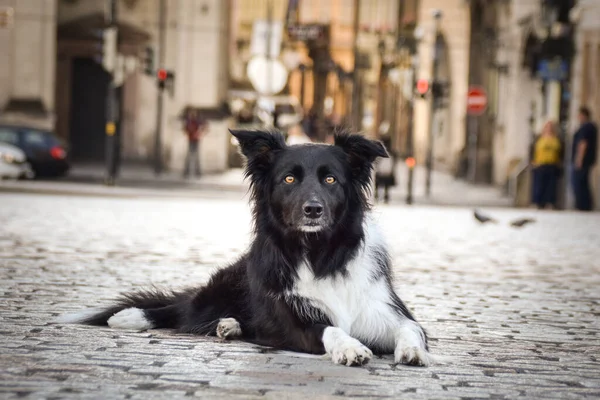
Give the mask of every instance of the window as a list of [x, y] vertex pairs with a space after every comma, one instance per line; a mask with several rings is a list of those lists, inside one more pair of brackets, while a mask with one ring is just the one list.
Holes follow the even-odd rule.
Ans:
[[41, 146], [45, 145], [47, 141], [47, 137], [44, 132], [33, 130], [29, 130], [24, 132], [24, 143], [27, 145]]
[[15, 130], [11, 128], [5, 127], [0, 127], [0, 142], [8, 143], [13, 145], [17, 145], [19, 141], [18, 138], [18, 132]]

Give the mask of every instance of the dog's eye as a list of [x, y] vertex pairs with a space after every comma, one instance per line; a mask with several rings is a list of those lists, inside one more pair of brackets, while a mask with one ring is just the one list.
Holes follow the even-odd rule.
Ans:
[[295, 182], [295, 177], [291, 175], [287, 175], [284, 179], [285, 183], [290, 184]]
[[330, 175], [325, 178], [325, 182], [328, 184], [332, 184], [336, 182], [336, 178], [335, 177]]

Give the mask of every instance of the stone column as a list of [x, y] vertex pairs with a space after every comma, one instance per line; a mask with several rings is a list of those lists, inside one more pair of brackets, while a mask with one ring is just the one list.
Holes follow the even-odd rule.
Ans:
[[18, 120], [24, 122], [36, 123], [48, 128], [52, 128], [54, 123], [54, 99], [56, 51], [56, 0], [0, 0], [0, 10], [11, 10], [13, 16], [11, 24], [0, 28], [0, 54], [4, 54], [6, 62], [0, 63], [0, 111], [0, 120]]
[[[229, 12], [228, 1], [214, 0], [180, 0], [176, 2], [169, 2], [166, 59], [166, 67], [176, 72], [174, 97], [166, 99], [165, 110], [165, 141], [170, 148], [167, 164], [170, 169], [178, 171], [182, 170], [187, 148], [187, 139], [176, 119], [184, 107], [217, 108], [227, 97], [229, 73], [228, 56]], [[229, 120], [210, 120], [208, 133], [201, 143], [201, 169], [203, 173], [222, 171], [226, 169], [230, 136], [227, 130]]]

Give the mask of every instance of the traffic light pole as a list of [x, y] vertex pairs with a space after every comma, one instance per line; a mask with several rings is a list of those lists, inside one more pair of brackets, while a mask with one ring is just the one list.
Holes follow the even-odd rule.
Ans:
[[359, 54], [358, 40], [360, 17], [360, 0], [354, 0], [354, 10], [353, 33], [354, 34], [353, 45], [354, 65], [352, 81], [351, 113], [352, 127], [353, 130], [358, 131], [362, 128], [362, 118], [360, 110], [360, 72], [358, 64]]
[[[414, 107], [415, 99], [414, 90], [416, 83], [416, 73], [417, 73], [415, 65], [411, 65], [412, 71], [411, 77], [412, 81], [411, 83], [412, 95], [409, 104], [409, 108], [407, 144], [408, 155], [407, 160], [410, 158], [410, 162], [414, 162], [414, 113]], [[414, 164], [409, 164], [407, 161], [408, 172], [407, 187], [406, 204], [411, 205], [413, 202], [414, 171]]]
[[105, 159], [106, 167], [105, 184], [110, 186], [114, 185], [116, 178], [118, 150], [118, 135], [117, 130], [119, 114], [118, 110], [117, 89], [115, 79], [115, 71], [118, 48], [117, 9], [117, 0], [106, 0], [107, 12], [106, 16], [107, 28], [105, 31], [103, 40], [109, 42], [109, 46], [105, 46], [106, 53], [102, 56], [110, 61], [106, 61], [106, 65], [110, 65], [110, 71], [111, 75], [107, 90], [106, 99], [106, 118], [105, 131], [106, 135], [105, 146]]
[[[433, 151], [435, 112], [437, 105], [437, 99], [432, 88], [431, 90], [431, 97], [430, 116], [429, 127], [428, 144], [426, 162], [426, 172], [425, 193], [428, 198], [431, 192], [431, 178], [433, 166]], [[438, 43], [439, 25], [442, 15], [440, 10], [434, 10], [435, 28], [434, 32], [433, 53], [433, 58], [432, 87], [437, 82], [437, 78], [439, 66]]]
[[[162, 137], [163, 115], [164, 93], [164, 84], [159, 81], [157, 92], [156, 130], [154, 148], [154, 168], [155, 176], [159, 176], [163, 172], [162, 153]], [[159, 15], [159, 33], [158, 56], [158, 68], [164, 68], [165, 50], [166, 9], [166, 0], [160, 0]]]

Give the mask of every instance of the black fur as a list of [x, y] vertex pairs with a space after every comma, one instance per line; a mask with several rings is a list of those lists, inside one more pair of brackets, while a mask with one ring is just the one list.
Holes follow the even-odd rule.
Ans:
[[[319, 278], [346, 274], [346, 265], [355, 255], [364, 239], [363, 222], [369, 207], [368, 196], [374, 159], [388, 156], [381, 142], [369, 140], [359, 135], [336, 134], [334, 146], [322, 145], [287, 146], [281, 134], [262, 131], [236, 131], [231, 132], [239, 141], [242, 152], [247, 160], [246, 175], [250, 182], [254, 227], [254, 237], [248, 252], [236, 262], [217, 272], [204, 287], [176, 293], [164, 293], [154, 290], [124, 295], [115, 306], [83, 322], [96, 325], [106, 325], [109, 318], [117, 312], [130, 307], [143, 309], [155, 328], [172, 328], [182, 332], [213, 336], [220, 318], [233, 317], [240, 323], [244, 340], [280, 348], [318, 354], [324, 353], [322, 338], [323, 330], [332, 324], [324, 311], [309, 307], [302, 298], [285, 297], [285, 293], [292, 288], [297, 277], [297, 268], [301, 259], [306, 258], [315, 276]], [[391, 273], [388, 253], [384, 250], [378, 256], [379, 274], [384, 275], [391, 288]], [[397, 312], [412, 320], [412, 316], [400, 299], [394, 293], [390, 301]]]

